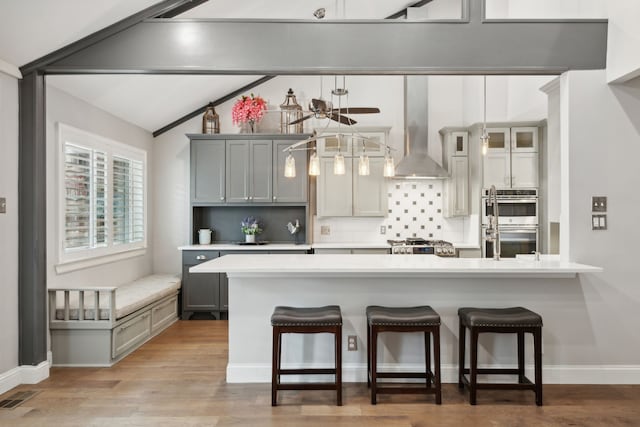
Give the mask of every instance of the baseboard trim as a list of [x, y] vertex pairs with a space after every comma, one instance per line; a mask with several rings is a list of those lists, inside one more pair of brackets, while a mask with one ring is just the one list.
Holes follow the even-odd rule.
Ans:
[[[543, 367], [543, 384], [640, 384], [640, 365], [550, 365]], [[227, 383], [271, 383], [271, 364], [233, 364], [229, 363], [227, 367]], [[343, 382], [366, 382], [367, 377], [365, 364], [343, 364]], [[425, 368], [422, 364], [384, 364], [379, 366], [379, 371], [393, 372], [408, 371], [418, 371]], [[458, 369], [457, 365], [441, 365], [442, 383], [457, 383]], [[328, 376], [307, 376], [303, 377], [287, 376], [287, 381], [302, 381], [309, 382], [326, 380]], [[293, 366], [285, 366], [289, 368], [328, 368], [332, 366], [324, 365], [301, 364]], [[533, 380], [533, 365], [526, 366], [526, 375]], [[491, 365], [492, 368], [515, 368], [511, 365], [506, 366]], [[481, 378], [481, 380], [494, 381], [500, 381], [501, 377], [495, 378]], [[480, 366], [484, 368], [489, 366]]]
[[0, 373], [0, 394], [4, 393], [21, 384], [35, 384], [49, 377], [49, 372], [51, 364], [50, 362], [51, 358], [49, 353], [48, 360], [42, 362], [36, 366], [19, 366], [4, 373]]

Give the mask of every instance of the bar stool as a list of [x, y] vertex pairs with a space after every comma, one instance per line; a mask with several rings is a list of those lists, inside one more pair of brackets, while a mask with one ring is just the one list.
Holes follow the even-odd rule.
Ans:
[[[342, 365], [341, 361], [342, 319], [340, 307], [335, 305], [320, 307], [307, 307], [303, 308], [279, 306], [275, 307], [274, 311], [271, 317], [271, 323], [273, 327], [272, 360], [272, 406], [277, 406], [277, 390], [336, 390], [338, 407], [342, 405]], [[334, 334], [335, 347], [335, 369], [281, 369], [282, 335], [286, 333], [310, 334], [315, 333], [329, 333]], [[281, 383], [280, 375], [307, 375], [310, 374], [335, 374], [335, 380], [331, 383]]]
[[[440, 315], [429, 306], [405, 307], [395, 307], [367, 306], [366, 311], [368, 330], [367, 338], [368, 358], [368, 372], [367, 385], [371, 387], [371, 404], [376, 404], [378, 393], [391, 394], [435, 394], [435, 402], [441, 404], [440, 346]], [[424, 332], [425, 346], [425, 372], [377, 372], [377, 348], [378, 334], [383, 332]], [[378, 386], [378, 378], [425, 378], [427, 387], [405, 386]], [[431, 350], [430, 345], [431, 335], [433, 336], [434, 360], [433, 371], [431, 367]]]
[[[470, 404], [475, 406], [477, 389], [502, 389], [533, 390], [536, 396], [536, 405], [542, 406], [542, 358], [541, 339], [542, 319], [540, 315], [523, 307], [501, 308], [481, 308], [463, 307], [458, 310], [459, 320], [459, 378], [458, 387], [463, 390], [466, 385], [470, 392]], [[477, 364], [478, 338], [480, 333], [513, 333], [517, 334], [518, 369], [493, 368], [478, 369]], [[525, 375], [524, 364], [524, 333], [532, 333], [534, 340], [535, 383], [531, 382]], [[518, 383], [477, 383], [477, 374], [505, 374], [518, 375]], [[465, 358], [466, 328], [470, 329], [470, 369], [465, 368]], [[469, 379], [464, 375], [469, 373]]]

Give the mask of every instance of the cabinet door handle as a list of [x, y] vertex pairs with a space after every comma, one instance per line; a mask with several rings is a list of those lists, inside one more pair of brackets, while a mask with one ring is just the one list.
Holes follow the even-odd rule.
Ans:
[[200, 260], [205, 260], [207, 259], [206, 255], [199, 255], [195, 257], [197, 258], [195, 259]]
[[275, 196], [273, 196], [273, 200], [276, 201], [277, 199], [277, 197]]
[[225, 199], [225, 197], [223, 196], [219, 198], [221, 199], [219, 200], [224, 201]]
[[253, 199], [252, 195], [250, 198], [249, 196], [249, 200], [253, 200]]
[[245, 200], [249, 200], [249, 197], [247, 196], [246, 195]]

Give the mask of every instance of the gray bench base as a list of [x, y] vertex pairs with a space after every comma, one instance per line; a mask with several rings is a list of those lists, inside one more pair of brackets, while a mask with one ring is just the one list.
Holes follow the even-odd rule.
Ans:
[[52, 365], [57, 366], [80, 367], [80, 366], [107, 367], [113, 365], [178, 320], [178, 291], [113, 322], [53, 322], [50, 326], [51, 337]]

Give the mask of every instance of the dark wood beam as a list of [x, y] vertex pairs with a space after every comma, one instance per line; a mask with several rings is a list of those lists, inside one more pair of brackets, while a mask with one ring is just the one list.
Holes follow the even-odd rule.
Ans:
[[[227, 94], [222, 97], [217, 99], [211, 103], [214, 107], [219, 105], [236, 97], [272, 79], [277, 76], [265, 76]], [[189, 120], [199, 115], [203, 114], [209, 103], [203, 106], [161, 128], [153, 132], [153, 136], [156, 137]]]
[[190, 2], [176, 7], [161, 14], [155, 16], [152, 18], [173, 18], [208, 1], [209, 0], [191, 0]]

